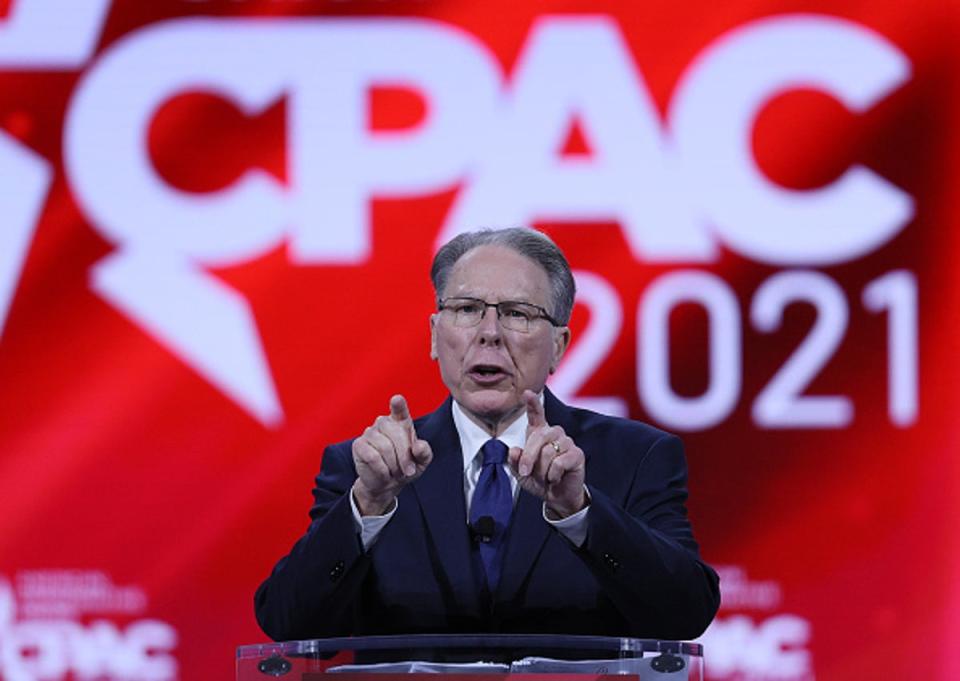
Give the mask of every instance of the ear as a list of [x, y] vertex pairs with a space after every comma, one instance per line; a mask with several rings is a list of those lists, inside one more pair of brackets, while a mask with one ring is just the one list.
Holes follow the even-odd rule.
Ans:
[[437, 331], [438, 315], [435, 313], [430, 315], [429, 322], [430, 320], [430, 357], [433, 361], [438, 359], [437, 346]]
[[568, 326], [555, 328], [553, 340], [554, 343], [553, 352], [549, 373], [554, 374], [566, 350], [569, 346], [571, 338], [571, 332]]

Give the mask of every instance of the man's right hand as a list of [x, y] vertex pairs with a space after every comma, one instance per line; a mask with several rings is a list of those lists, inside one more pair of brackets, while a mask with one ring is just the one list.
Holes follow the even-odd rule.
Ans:
[[419, 477], [430, 463], [433, 455], [429, 443], [417, 437], [405, 398], [401, 395], [394, 395], [390, 401], [390, 415], [379, 416], [352, 445], [352, 453], [358, 477], [352, 488], [354, 500], [362, 516], [381, 515], [387, 511], [402, 488]]

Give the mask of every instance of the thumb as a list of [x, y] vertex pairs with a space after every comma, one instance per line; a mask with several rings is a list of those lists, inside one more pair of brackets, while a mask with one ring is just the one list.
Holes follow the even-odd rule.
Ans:
[[507, 458], [509, 466], [512, 470], [516, 471], [519, 464], [519, 460], [522, 455], [523, 451], [520, 447], [513, 446], [509, 448]]
[[412, 455], [418, 466], [425, 467], [432, 461], [433, 456], [432, 449], [428, 441], [416, 439], [411, 449]]

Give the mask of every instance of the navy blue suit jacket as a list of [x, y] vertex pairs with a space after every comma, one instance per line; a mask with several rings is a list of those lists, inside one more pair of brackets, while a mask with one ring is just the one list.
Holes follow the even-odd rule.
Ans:
[[442, 632], [563, 633], [686, 639], [698, 636], [711, 621], [719, 605], [718, 577], [700, 558], [686, 514], [686, 464], [680, 439], [645, 424], [568, 407], [546, 391], [545, 412], [548, 423], [561, 426], [586, 454], [586, 481], [591, 497], [586, 543], [578, 549], [542, 519], [542, 501], [521, 489], [511, 523], [500, 583], [492, 598], [482, 593], [467, 524], [463, 487], [463, 459], [449, 399], [436, 411], [415, 421], [416, 434], [430, 443], [435, 457], [422, 476], [399, 493], [397, 511], [366, 555], [357, 534], [348, 495], [356, 476], [349, 441], [327, 447], [316, 483], [310, 528], [255, 593], [255, 610], [259, 624], [275, 641], [349, 635]]

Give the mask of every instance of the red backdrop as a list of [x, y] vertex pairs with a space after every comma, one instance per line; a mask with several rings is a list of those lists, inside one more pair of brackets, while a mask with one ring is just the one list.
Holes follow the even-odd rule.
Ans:
[[306, 526], [310, 490], [324, 444], [355, 435], [401, 391], [419, 415], [438, 405], [445, 392], [428, 354], [429, 264], [437, 243], [462, 228], [535, 223], [566, 250], [580, 282], [573, 348], [552, 386], [565, 398], [652, 422], [684, 436], [691, 473], [690, 510], [705, 558], [722, 571], [724, 606], [705, 638], [709, 679], [956, 679], [960, 673], [951, 644], [960, 638], [957, 387], [958, 279], [953, 261], [957, 246], [959, 13], [952, 2], [636, 2], [399, 0], [9, 0], [0, 4], [0, 675], [12, 681], [107, 676], [120, 679], [230, 678], [234, 646], [264, 640], [252, 617], [252, 591]]

